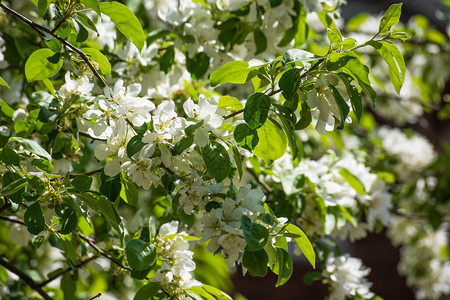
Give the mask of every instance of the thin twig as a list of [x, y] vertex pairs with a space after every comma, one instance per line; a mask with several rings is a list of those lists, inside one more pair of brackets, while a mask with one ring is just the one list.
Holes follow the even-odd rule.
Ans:
[[[46, 286], [48, 284], [59, 277], [73, 270], [74, 269], [70, 267], [66, 269], [56, 274], [55, 274], [39, 284], [40, 287]], [[99, 257], [95, 255], [94, 255], [83, 261], [73, 266], [75, 269], [79, 268], [93, 260], [94, 260]]]
[[263, 186], [267, 191], [269, 194], [272, 193], [272, 190], [270, 186], [265, 182], [260, 180], [256, 174], [254, 173], [252, 169], [248, 168], [247, 167], [247, 171], [255, 178], [257, 182]]
[[107, 141], [107, 139], [105, 138], [92, 137], [89, 133], [80, 131], [77, 133], [81, 136], [87, 137], [93, 140], [102, 141]]
[[19, 219], [15, 219], [2, 216], [0, 216], [0, 220], [4, 220], [10, 222], [22, 225], [26, 225], [25, 222]]
[[89, 176], [93, 175], [102, 171], [103, 169], [104, 168], [100, 168], [98, 169], [84, 173], [73, 173], [69, 175], [71, 179], [72, 178], [76, 178], [75, 177], [84, 175]]
[[98, 79], [104, 88], [107, 85], [105, 80], [101, 76], [92, 64], [86, 54], [76, 47], [53, 32], [53, 31], [34, 22], [12, 9], [0, 3], [0, 7], [9, 13], [13, 14], [16, 17], [21, 21], [28, 25], [44, 38], [46, 37], [46, 33], [52, 36], [69, 48], [73, 51], [77, 53], [88, 66], [91, 70], [93, 72], [94, 76], [98, 78]]
[[98, 294], [91, 298], [89, 299], [92, 300], [98, 298], [101, 296], [101, 293], [98, 293]]
[[37, 292], [39, 294], [46, 300], [54, 300], [45, 292], [44, 292], [37, 282], [36, 282], [29, 276], [16, 267], [12, 264], [7, 261], [1, 256], [0, 257], [0, 265], [1, 265], [11, 272], [15, 274], [21, 279], [31, 288]]
[[124, 269], [131, 272], [132, 270], [132, 269], [122, 264], [117, 260], [115, 258], [108, 254], [97, 246], [92, 239], [89, 238], [80, 233], [78, 233], [78, 236], [85, 241], [95, 250], [101, 255], [105, 257], [123, 269]]

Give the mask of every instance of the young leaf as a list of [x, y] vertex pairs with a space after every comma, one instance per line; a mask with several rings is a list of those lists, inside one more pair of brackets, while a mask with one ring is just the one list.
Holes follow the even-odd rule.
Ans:
[[317, 60], [324, 57], [319, 56], [307, 51], [299, 49], [290, 49], [285, 52], [282, 57], [283, 64], [293, 63], [296, 62], [300, 62], [302, 63]]
[[237, 98], [229, 96], [223, 96], [219, 98], [217, 108], [228, 108], [228, 110], [232, 110], [234, 111], [239, 110], [243, 108], [243, 105]]
[[401, 8], [403, 3], [398, 3], [391, 5], [389, 9], [386, 12], [381, 21], [380, 21], [378, 34], [382, 35], [386, 34], [390, 32], [392, 26], [398, 24], [400, 18], [401, 12]]
[[122, 176], [121, 182], [122, 186], [120, 193], [120, 197], [127, 203], [134, 206], [136, 205], [138, 201], [139, 195], [137, 188], [134, 182], [130, 181], [131, 180], [126, 179], [126, 176]]
[[109, 60], [99, 51], [93, 48], [82, 48], [81, 51], [82, 51], [88, 56], [91, 61], [95, 61], [98, 65], [99, 66], [99, 70], [102, 74], [107, 75], [111, 73], [111, 66]]
[[245, 241], [247, 242], [247, 247], [246, 245], [245, 251], [259, 251], [264, 247], [267, 242], [269, 234], [268, 230], [263, 226], [259, 224], [253, 223], [249, 217], [243, 215], [241, 221]]
[[222, 181], [227, 178], [230, 173], [231, 169], [231, 162], [227, 151], [224, 146], [219, 143], [215, 142], [211, 142], [206, 146], [202, 148], [202, 155], [206, 166], [209, 172], [215, 178], [218, 183]]
[[282, 91], [282, 93], [286, 100], [293, 100], [293, 99], [297, 93], [297, 91], [300, 85], [301, 76], [300, 73], [300, 69], [295, 68], [293, 69], [287, 70], [281, 77], [279, 81], [279, 86]]
[[24, 216], [24, 221], [26, 225], [29, 232], [35, 235], [37, 235], [45, 229], [45, 219], [42, 212], [39, 202], [35, 202], [26, 209]]
[[187, 149], [193, 144], [194, 140], [195, 139], [191, 136], [187, 136], [183, 138], [178, 142], [176, 143], [172, 149], [172, 154], [175, 155], [179, 155], [184, 152], [183, 151]]
[[51, 50], [46, 48], [44, 49], [39, 49], [33, 52], [28, 58], [25, 64], [25, 74], [28, 81], [29, 82], [46, 79], [51, 77], [55, 75], [59, 71], [62, 66], [62, 61], [60, 58], [55, 64], [50, 62], [48, 59], [49, 58], [56, 54]]
[[142, 240], [138, 239], [131, 239], [127, 244], [125, 249], [127, 257], [128, 263], [134, 271], [141, 271], [151, 267], [155, 264], [156, 260], [156, 249], [154, 245], [150, 243], [147, 243]]
[[210, 58], [207, 54], [203, 52], [199, 52], [192, 58], [186, 57], [186, 67], [188, 71], [192, 74], [193, 78], [198, 79], [200, 79], [208, 70], [210, 66]]
[[266, 276], [267, 272], [268, 256], [264, 249], [262, 249], [258, 251], [245, 251], [243, 255], [242, 262], [243, 266], [248, 269], [249, 272], [251, 276], [257, 276], [262, 277]]
[[292, 234], [297, 244], [307, 259], [313, 267], [314, 269], [315, 267], [315, 253], [313, 248], [309, 240], [302, 230], [296, 226], [292, 224], [288, 224], [286, 228], [287, 231], [291, 234]]
[[380, 54], [387, 64], [389, 68], [389, 72], [392, 83], [398, 95], [399, 94], [405, 78], [405, 64], [404, 59], [401, 53], [398, 49], [396, 45], [390, 42], [386, 41], [369, 41], [367, 44], [375, 48]]
[[214, 87], [220, 84], [230, 82], [228, 83], [242, 84], [248, 81], [257, 74], [254, 72], [250, 72], [254, 69], [249, 67], [248, 62], [244, 61], [235, 61], [224, 64], [213, 72], [210, 77], [210, 86]]
[[90, 190], [91, 184], [92, 186], [93, 179], [92, 177], [85, 175], [79, 175], [72, 180], [71, 183], [75, 188], [78, 192], [85, 192], [89, 190]]
[[91, 8], [100, 16], [101, 16], [101, 14], [100, 5], [98, 0], [80, 0], [81, 3], [86, 5], [87, 6]]
[[268, 164], [270, 164], [281, 157], [286, 153], [287, 145], [287, 140], [286, 136], [282, 130], [270, 119], [262, 126], [256, 130], [259, 138], [259, 142], [254, 149], [253, 152], [257, 157], [261, 158]]
[[270, 105], [270, 99], [267, 95], [260, 93], [255, 93], [249, 97], [246, 103], [244, 110], [244, 120], [252, 129], [256, 129], [260, 127], [265, 123], [268, 116]]
[[113, 177], [106, 176], [103, 171], [101, 174], [101, 184], [99, 189], [101, 194], [105, 196], [110, 200], [108, 201], [114, 202], [120, 194], [121, 188], [121, 181], [120, 174], [117, 175]]
[[41, 147], [38, 143], [32, 140], [27, 139], [19, 137], [13, 137], [9, 140], [14, 141], [15, 141], [22, 145], [24, 149], [34, 154], [39, 156], [50, 160], [52, 158], [51, 157], [48, 152]]
[[361, 181], [347, 169], [345, 168], [341, 168], [339, 172], [339, 173], [356, 192], [361, 195], [365, 195], [365, 188]]
[[100, 3], [100, 8], [101, 12], [110, 17], [112, 21], [117, 27], [120, 32], [129, 40], [136, 45], [136, 46], [141, 52], [144, 46], [146, 37], [144, 33], [143, 29], [139, 21], [132, 11], [125, 5], [115, 1], [110, 2], [104, 2]]
[[7, 87], [9, 90], [10, 88], [10, 87], [2, 77], [0, 75], [0, 85]]

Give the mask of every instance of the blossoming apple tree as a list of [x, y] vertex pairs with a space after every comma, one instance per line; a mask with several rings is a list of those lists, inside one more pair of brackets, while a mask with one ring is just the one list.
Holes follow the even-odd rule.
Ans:
[[[377, 125], [376, 118], [412, 124], [427, 109], [438, 102], [445, 81], [432, 79], [433, 68], [449, 62], [445, 35], [426, 26], [421, 18], [407, 28], [399, 23], [402, 3], [392, 5], [380, 18], [360, 14], [344, 26], [337, 11], [342, 1], [307, 0], [150, 1], [46, 0], [17, 0], [0, 2], [1, 51], [0, 192], [0, 295], [10, 295], [11, 299], [39, 296], [45, 299], [84, 299], [106, 297], [126, 299], [231, 299], [227, 267], [240, 266], [245, 275], [264, 277], [271, 271], [278, 276], [277, 287], [291, 279], [294, 256], [303, 255], [309, 263], [305, 282], [320, 280], [329, 286], [330, 299], [377, 299], [366, 277], [370, 271], [361, 260], [340, 252], [338, 239], [354, 241], [387, 228], [394, 244], [403, 246], [399, 268], [419, 298], [437, 298], [450, 293], [450, 265], [448, 261], [448, 174], [444, 170], [449, 158], [441, 147], [439, 157], [429, 142], [419, 134]], [[414, 61], [412, 54], [425, 56], [431, 43], [436, 61]], [[419, 82], [419, 91], [412, 91], [411, 81]], [[400, 109], [389, 102], [397, 100]], [[395, 110], [408, 112], [401, 116]]]

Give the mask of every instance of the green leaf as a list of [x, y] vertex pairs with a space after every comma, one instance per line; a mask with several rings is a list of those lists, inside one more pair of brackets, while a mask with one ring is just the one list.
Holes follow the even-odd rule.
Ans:
[[4, 86], [10, 89], [10, 87], [4, 79], [0, 76], [0, 85]]
[[335, 44], [340, 43], [343, 39], [343, 37], [340, 31], [337, 27], [333, 27], [333, 28], [327, 30], [328, 40], [329, 38], [330, 44]]
[[175, 144], [172, 150], [172, 154], [175, 155], [179, 155], [184, 152], [183, 151], [187, 149], [193, 144], [194, 140], [195, 139], [191, 136], [189, 136], [182, 138], [180, 141]]
[[120, 197], [127, 203], [134, 206], [137, 204], [139, 198], [139, 194], [136, 186], [135, 183], [127, 179], [126, 180], [126, 176], [122, 176], [121, 182], [122, 186], [120, 193]]
[[153, 299], [153, 297], [161, 288], [159, 284], [155, 282], [149, 282], [140, 288], [134, 297], [133, 300], [149, 300]]
[[15, 110], [10, 107], [4, 100], [0, 99], [0, 104], [1, 112], [6, 116], [12, 118], [13, 115]]
[[77, 219], [78, 221], [77, 215], [75, 209], [74, 209], [67, 204], [63, 203], [62, 205], [58, 205], [55, 207], [55, 211], [57, 215], [61, 217], [61, 228], [60, 232], [63, 234], [68, 234], [74, 231], [77, 227]]
[[113, 1], [111, 2], [104, 2], [100, 3], [100, 8], [101, 12], [110, 17], [112, 21], [117, 27], [120, 32], [129, 40], [136, 45], [136, 46], [141, 52], [144, 46], [146, 37], [144, 33], [143, 29], [138, 19], [128, 7], [118, 2]]
[[345, 168], [341, 168], [339, 172], [339, 173], [347, 182], [357, 193], [361, 195], [365, 195], [365, 188], [361, 181], [347, 169]]
[[306, 101], [302, 101], [301, 107], [302, 107], [300, 114], [300, 119], [295, 125], [295, 130], [300, 130], [304, 129], [309, 126], [309, 125], [312, 121], [312, 117], [311, 115], [310, 108], [307, 103]]
[[257, 131], [246, 124], [240, 124], [235, 128], [234, 133], [234, 138], [238, 145], [250, 151], [251, 151], [255, 148], [259, 141]]
[[348, 95], [349, 95], [352, 106], [353, 112], [354, 112], [358, 122], [358, 124], [360, 120], [362, 115], [363, 110], [363, 106], [361, 96], [356, 87], [353, 86], [350, 81], [351, 81], [351, 76], [350, 76], [345, 73], [338, 73], [339, 76], [346, 86]]
[[162, 71], [166, 74], [170, 71], [173, 64], [175, 60], [175, 52], [173, 47], [169, 47], [161, 57], [159, 61], [160, 69]]
[[280, 118], [283, 129], [287, 137], [288, 143], [291, 150], [292, 161], [293, 160], [295, 160], [299, 154], [299, 150], [297, 144], [297, 136], [295, 132], [291, 122], [284, 116], [280, 114]]
[[64, 299], [66, 300], [70, 300], [75, 299], [76, 289], [76, 282], [72, 277], [70, 273], [67, 273], [62, 276], [60, 284], [60, 289], [62, 290]]
[[256, 129], [260, 127], [265, 123], [268, 116], [269, 111], [270, 107], [270, 98], [266, 95], [262, 93], [255, 93], [249, 97], [246, 103], [244, 110], [244, 120], [252, 129]]
[[331, 85], [329, 85], [330, 90], [331, 90], [335, 100], [339, 108], [339, 109], [341, 116], [341, 122], [337, 129], [343, 129], [344, 127], [345, 121], [349, 113], [349, 108], [346, 102], [335, 87]]
[[121, 181], [120, 174], [117, 175], [113, 177], [106, 176], [103, 171], [101, 174], [101, 184], [99, 189], [101, 194], [102, 194], [108, 198], [111, 202], [114, 202], [120, 194], [121, 188]]
[[243, 174], [243, 170], [242, 163], [241, 155], [237, 147], [233, 145], [231, 148], [232, 150], [233, 157], [235, 161], [239, 176], [239, 178], [242, 178]]
[[235, 61], [224, 64], [213, 72], [210, 77], [210, 86], [214, 87], [220, 84], [230, 82], [228, 83], [242, 84], [248, 81], [257, 74], [254, 72], [250, 72], [254, 69], [249, 67], [248, 62], [244, 61]]
[[243, 255], [242, 262], [243, 266], [248, 269], [249, 272], [251, 276], [254, 276], [263, 277], [267, 275], [267, 272], [268, 256], [264, 249], [262, 249], [258, 251], [245, 251]]
[[285, 52], [282, 57], [283, 63], [284, 64], [298, 62], [302, 63], [317, 60], [322, 58], [324, 57], [319, 56], [307, 51], [299, 49], [290, 49]]
[[287, 282], [291, 276], [293, 271], [293, 264], [292, 259], [287, 251], [281, 248], [276, 247], [276, 251], [277, 249], [278, 267], [279, 267], [278, 272], [278, 279], [276, 285], [276, 287], [280, 286]]
[[28, 185], [28, 180], [25, 178], [18, 178], [20, 179], [15, 179], [15, 180], [9, 183], [3, 182], [4, 186], [1, 191], [1, 195], [4, 197], [6, 197], [14, 194], [24, 188]]
[[286, 136], [282, 130], [270, 119], [262, 126], [256, 130], [259, 138], [259, 142], [253, 151], [254, 155], [258, 157], [263, 159], [267, 164], [270, 164], [281, 157], [286, 153], [287, 147], [287, 140]]
[[210, 294], [214, 296], [216, 300], [231, 300], [232, 298], [228, 295], [222, 291], [215, 287], [209, 285], [203, 284], [202, 283], [202, 288]]
[[80, 0], [80, 3], [84, 4], [89, 7], [93, 9], [100, 17], [101, 15], [100, 5], [98, 0]]
[[383, 35], [389, 33], [391, 29], [391, 27], [397, 25], [399, 21], [401, 14], [401, 8], [403, 3], [398, 3], [390, 6], [388, 10], [386, 12], [381, 21], [380, 21], [378, 34]]
[[364, 91], [370, 98], [373, 103], [375, 102], [376, 94], [371, 85], [369, 78], [369, 68], [361, 62], [360, 58], [354, 53], [350, 51], [345, 51], [341, 53], [334, 52], [328, 55], [327, 65], [327, 69], [331, 71], [336, 71], [341, 69], [354, 78], [358, 81], [358, 83]]
[[95, 211], [104, 217], [117, 233], [121, 240], [123, 237], [123, 231], [121, 228], [121, 220], [114, 208], [112, 206], [111, 202], [105, 196], [88, 192], [80, 194], [76, 194], [77, 198], [83, 201], [87, 206]]
[[45, 13], [47, 9], [49, 4], [51, 3], [46, 0], [38, 0], [38, 12], [39, 16], [41, 16], [42, 17]]
[[286, 228], [286, 229], [289, 233], [294, 235], [294, 238], [297, 244], [307, 259], [313, 267], [314, 269], [315, 267], [315, 253], [313, 248], [309, 240], [302, 230], [296, 226], [292, 224], [288, 224]]
[[387, 41], [369, 41], [367, 44], [375, 48], [380, 54], [387, 64], [389, 68], [389, 72], [392, 83], [398, 95], [399, 94], [405, 78], [405, 64], [403, 56], [395, 44]]
[[127, 156], [131, 158], [134, 154], [138, 153], [146, 144], [142, 142], [143, 135], [137, 135], [135, 136], [133, 136], [129, 141], [126, 148]]
[[85, 175], [79, 175], [72, 180], [71, 183], [75, 188], [78, 192], [84, 192], [89, 191], [93, 181], [93, 178], [89, 176]]
[[32, 165], [41, 170], [48, 173], [52, 173], [53, 169], [53, 166], [49, 160], [43, 159], [38, 159], [33, 161]]
[[35, 202], [26, 209], [24, 216], [24, 221], [27, 227], [28, 231], [32, 234], [37, 235], [45, 229], [45, 219], [42, 212], [39, 202]]
[[230, 173], [231, 169], [231, 162], [227, 151], [224, 146], [217, 142], [211, 142], [206, 146], [202, 148], [202, 154], [204, 161], [209, 173], [215, 178], [218, 183], [222, 181], [227, 178]]
[[300, 85], [301, 77], [300, 73], [300, 69], [295, 68], [293, 69], [287, 70], [281, 77], [279, 81], [279, 86], [282, 91], [282, 93], [286, 100], [293, 100], [297, 93], [298, 89]]
[[255, 55], [262, 53], [267, 49], [267, 39], [264, 33], [260, 30], [255, 30], [254, 33], [254, 40], [256, 47]]
[[39, 156], [50, 160], [52, 158], [51, 157], [48, 152], [41, 147], [38, 143], [32, 140], [27, 139], [19, 137], [11, 137], [10, 141], [15, 141], [22, 145], [24, 149], [34, 154]]
[[305, 284], [310, 285], [314, 283], [314, 281], [321, 280], [322, 278], [322, 273], [320, 272], [309, 272], [304, 276], [303, 281]]
[[193, 78], [198, 79], [202, 78], [208, 70], [210, 66], [210, 58], [207, 54], [203, 52], [199, 52], [192, 58], [186, 57], [186, 66], [187, 70], [191, 73]]
[[245, 240], [247, 244], [245, 251], [258, 251], [262, 249], [267, 242], [269, 234], [268, 230], [263, 226], [259, 224], [253, 223], [249, 217], [242, 215], [241, 222]]
[[109, 61], [101, 52], [96, 49], [92, 48], [81, 48], [83, 49], [79, 49], [86, 54], [89, 58], [90, 60], [95, 62], [98, 64], [100, 73], [106, 75], [107, 75], [111, 73], [111, 66]]
[[92, 30], [93, 31], [97, 33], [97, 36], [99, 36], [99, 33], [95, 25], [87, 15], [81, 12], [77, 12], [77, 14], [76, 15], [81, 24], [87, 28]]
[[8, 165], [12, 165], [19, 166], [21, 161], [19, 156], [13, 149], [7, 148], [2, 148], [4, 149], [0, 149], [0, 160], [8, 166]]
[[60, 118], [61, 115], [62, 117], [62, 113], [58, 111], [53, 109], [49, 109], [45, 107], [41, 107], [39, 111], [39, 117], [38, 115], [39, 121], [40, 121], [44, 123], [49, 123], [54, 122]]
[[155, 264], [156, 260], [156, 249], [154, 245], [150, 243], [147, 243], [142, 240], [138, 239], [133, 239], [128, 242], [125, 249], [128, 262], [129, 266], [135, 271], [141, 271], [151, 267]]
[[55, 75], [59, 71], [62, 66], [62, 61], [60, 58], [56, 64], [51, 63], [48, 59], [56, 54], [51, 50], [46, 48], [44, 49], [39, 49], [33, 52], [28, 58], [25, 64], [25, 74], [28, 81], [29, 82], [46, 79], [51, 77]]
[[230, 110], [236, 111], [242, 109], [243, 107], [243, 105], [237, 98], [229, 96], [223, 96], [219, 98], [217, 108], [227, 108]]
[[185, 132], [187, 136], [192, 136], [196, 130], [202, 126], [204, 122], [204, 120], [200, 120], [194, 124], [190, 125], [189, 126], [185, 128]]

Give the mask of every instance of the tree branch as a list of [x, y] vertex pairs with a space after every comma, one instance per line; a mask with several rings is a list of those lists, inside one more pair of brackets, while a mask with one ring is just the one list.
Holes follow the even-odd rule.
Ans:
[[41, 295], [43, 299], [50, 300], [54, 300], [47, 293], [43, 291], [39, 284], [37, 283], [30, 277], [12, 264], [7, 261], [1, 256], [0, 257], [0, 265], [1, 265], [11, 272], [17, 275], [21, 279], [31, 288]]
[[76, 173], [70, 174], [70, 178], [75, 178], [75, 177], [83, 175], [90, 176], [100, 172], [104, 169], [102, 168], [100, 168], [98, 169], [84, 173]]
[[98, 294], [91, 298], [89, 299], [92, 300], [98, 298], [101, 296], [101, 293], [98, 293]]
[[19, 219], [14, 219], [2, 216], [0, 216], [0, 220], [4, 220], [9, 222], [16, 223], [22, 225], [26, 225], [25, 222]]
[[83, 136], [91, 139], [94, 140], [101, 141], [105, 141], [103, 142], [107, 141], [107, 139], [95, 137], [92, 137], [89, 133], [80, 131], [78, 132], [79, 136]]
[[[66, 269], [50, 277], [46, 280], [42, 282], [37, 286], [41, 287], [45, 286], [48, 284], [59, 277], [69, 272], [74, 269], [69, 267], [69, 268]], [[77, 269], [78, 268], [79, 268], [93, 260], [94, 260], [99, 257], [95, 255], [94, 255], [83, 261], [73, 266]]]
[[114, 263], [121, 268], [131, 272], [133, 270], [132, 269], [122, 264], [117, 260], [115, 258], [108, 254], [97, 246], [92, 239], [89, 238], [80, 233], [78, 233], [78, 235], [81, 239], [85, 241], [95, 250], [101, 255], [105, 257]]
[[0, 7], [4, 9], [7, 12], [13, 15], [36, 31], [38, 34], [45, 38], [47, 34], [52, 36], [62, 43], [64, 45], [69, 48], [73, 51], [77, 53], [88, 66], [93, 73], [95, 77], [97, 77], [103, 87], [107, 85], [105, 80], [101, 76], [92, 64], [86, 54], [76, 47], [70, 43], [59, 36], [51, 30], [36, 23], [30, 20], [24, 16], [20, 14], [14, 10], [0, 3]]

